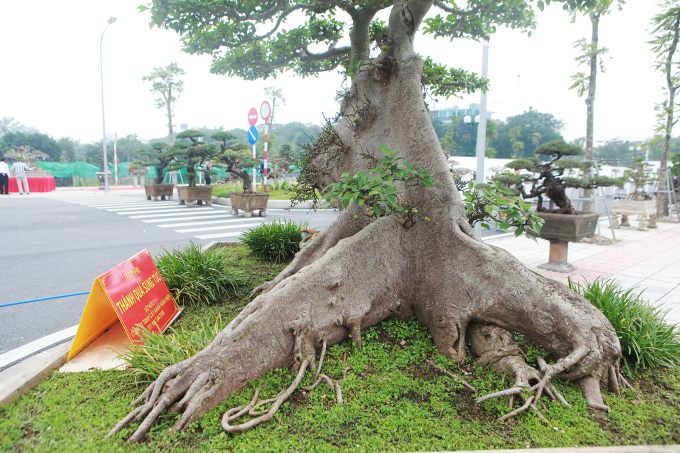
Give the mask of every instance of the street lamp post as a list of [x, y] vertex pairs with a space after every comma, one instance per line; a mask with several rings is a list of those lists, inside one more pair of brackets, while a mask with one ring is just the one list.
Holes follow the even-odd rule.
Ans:
[[635, 146], [631, 146], [629, 147], [629, 151], [633, 152], [633, 166], [635, 163], [636, 155], [636, 151], [641, 151], [642, 147], [638, 145], [637, 147]]
[[464, 123], [469, 124], [471, 128], [470, 133], [470, 141], [469, 156], [472, 156], [473, 144], [474, 126], [478, 124], [480, 120], [480, 116], [478, 115], [476, 116], [474, 122], [469, 114], [464, 117]]
[[110, 17], [107, 25], [102, 34], [100, 42], [100, 62], [101, 82], [102, 104], [102, 112], [103, 134], [103, 154], [104, 170], [103, 168], [104, 176], [104, 183], [105, 193], [109, 193], [108, 170], [108, 163], [106, 145], [106, 132], [105, 125], [104, 102], [103, 68], [102, 47], [104, 34], [108, 27], [116, 21], [116, 17]]

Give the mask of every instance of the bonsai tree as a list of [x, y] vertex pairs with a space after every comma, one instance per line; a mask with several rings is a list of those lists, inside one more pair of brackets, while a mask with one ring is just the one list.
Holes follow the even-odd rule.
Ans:
[[645, 185], [655, 182], [656, 180], [653, 175], [653, 165], [646, 163], [640, 158], [634, 160], [633, 168], [627, 169], [624, 172], [623, 177], [623, 181], [633, 183], [635, 187], [635, 191], [627, 197], [630, 200], [644, 201], [645, 200], [651, 200], [652, 198], [642, 190]]
[[[174, 150], [179, 152], [175, 154], [175, 162], [168, 166], [168, 170], [177, 170], [182, 168], [186, 169], [189, 187], [196, 187], [196, 175], [197, 171], [196, 166], [202, 165], [205, 161], [216, 158], [218, 154], [218, 148], [213, 144], [202, 144], [198, 139], [204, 137], [204, 133], [193, 130], [188, 130], [181, 133], [176, 136], [177, 140], [186, 139], [190, 140], [191, 145], [187, 145], [180, 143], [176, 143], [173, 147]], [[215, 174], [215, 172], [208, 172], [208, 174]]]
[[242, 143], [231, 144], [236, 138], [233, 134], [226, 132], [218, 132], [211, 135], [212, 139], [221, 142], [219, 152], [217, 156], [226, 171], [235, 175], [241, 179], [244, 193], [253, 193], [252, 183], [252, 179], [250, 175], [247, 171], [243, 171], [243, 168], [252, 168], [258, 166], [260, 161], [248, 155], [248, 147]]
[[[163, 142], [156, 142], [151, 145], [152, 152], [146, 151], [140, 151], [139, 154], [156, 159], [158, 162], [156, 166], [157, 175], [154, 184], [163, 184], [164, 169], [176, 161], [178, 155], [182, 154], [182, 150], [175, 148], [169, 148], [167, 144]], [[141, 162], [134, 161], [133, 164], [141, 164]]]
[[[587, 182], [582, 179], [564, 176], [565, 170], [577, 169], [584, 170], [592, 165], [591, 162], [581, 162], [573, 160], [560, 160], [564, 157], [584, 155], [585, 151], [577, 145], [572, 145], [560, 140], [555, 140], [542, 145], [534, 151], [537, 156], [543, 155], [552, 157], [550, 161], [545, 162], [536, 157], [523, 158], [510, 162], [505, 166], [513, 169], [531, 171], [531, 175], [523, 174], [521, 183], [514, 185], [523, 198], [538, 198], [537, 211], [542, 212], [566, 214], [577, 214], [565, 192], [566, 187], [574, 188], [593, 189], [601, 186], [622, 185], [620, 180], [601, 176], [592, 178]], [[543, 207], [543, 195], [547, 196], [558, 208], [552, 210]], [[523, 183], [532, 182], [531, 192], [526, 193]]]
[[[505, 415], [505, 419], [525, 410], [540, 410], [544, 389], [551, 390], [554, 376], [577, 382], [592, 411], [607, 413], [600, 387], [601, 378], [618, 395], [624, 382], [618, 364], [623, 352], [614, 328], [602, 312], [568, 287], [526, 268], [513, 255], [481, 241], [467, 222], [465, 211], [423, 100], [423, 86], [437, 97], [485, 88], [486, 82], [464, 71], [418, 56], [419, 28], [438, 37], [483, 39], [504, 25], [529, 29], [534, 23], [533, 4], [543, 7], [545, 2], [494, 0], [464, 3], [442, 0], [347, 1], [341, 2], [217, 2], [202, 0], [179, 2], [153, 0], [148, 8], [155, 25], [177, 31], [187, 52], [212, 54], [211, 73], [254, 79], [274, 77], [284, 70], [306, 75], [343, 68], [352, 83], [343, 100], [338, 124], [326, 125], [303, 152], [299, 182], [311, 198], [337, 183], [352, 184], [359, 193], [346, 192], [353, 200], [279, 275], [255, 289], [257, 295], [201, 352], [167, 367], [132, 405], [136, 407], [109, 432], [110, 437], [132, 423], [136, 429], [127, 442], [141, 442], [157, 422], [166, 423], [165, 412], [181, 413], [171, 430], [182, 430], [275, 368], [293, 366], [298, 374], [289, 388], [280, 392], [267, 412], [239, 426], [233, 423], [238, 416], [261, 408], [258, 393], [247, 407], [227, 411], [220, 424], [227, 433], [240, 432], [271, 419], [297, 388], [307, 370], [321, 370], [326, 349], [350, 338], [361, 349], [363, 330], [393, 316], [406, 320], [416, 316], [429, 331], [439, 352], [450, 360], [465, 361], [468, 338], [480, 365], [511, 373], [510, 391], [531, 401]], [[537, 368], [527, 364], [514, 340], [514, 331], [548, 351], [555, 363], [538, 362]], [[385, 202], [368, 203], [359, 198], [369, 174], [388, 202], [414, 210], [384, 212]], [[389, 190], [389, 174], [397, 171], [423, 179], [427, 172], [433, 185], [410, 184], [408, 175]], [[383, 148], [400, 153], [404, 163], [372, 173], [387, 155]], [[339, 396], [345, 383], [334, 382]], [[279, 28], [294, 21], [294, 27]]]

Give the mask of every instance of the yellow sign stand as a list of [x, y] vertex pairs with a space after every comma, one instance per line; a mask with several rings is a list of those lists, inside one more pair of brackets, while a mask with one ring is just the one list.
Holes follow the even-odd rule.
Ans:
[[97, 338], [110, 327], [118, 321], [118, 317], [116, 312], [112, 306], [112, 303], [98, 278], [94, 282], [89, 296], [76, 334], [70, 351], [67, 360], [68, 361], [80, 352]]

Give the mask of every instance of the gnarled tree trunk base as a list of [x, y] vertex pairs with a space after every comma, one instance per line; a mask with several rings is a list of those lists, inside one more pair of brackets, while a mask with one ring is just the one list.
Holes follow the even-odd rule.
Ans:
[[[360, 347], [362, 330], [392, 316], [404, 319], [415, 316], [428, 328], [439, 351], [452, 360], [463, 361], [466, 351], [466, 332], [473, 338], [472, 347], [490, 366], [510, 370], [515, 376], [515, 387], [525, 389], [536, 381], [531, 398], [538, 399], [545, 388], [554, 395], [549, 379], [561, 373], [563, 378], [578, 381], [591, 405], [602, 403], [597, 382], [615, 368], [622, 351], [614, 330], [601, 312], [562, 284], [533, 273], [505, 251], [479, 241], [466, 220], [464, 206], [458, 194], [421, 97], [421, 61], [415, 54], [397, 49], [359, 73], [342, 110], [353, 119], [342, 121], [337, 131], [347, 150], [338, 159], [337, 168], [319, 181], [320, 188], [342, 175], [372, 168], [382, 155], [378, 144], [399, 152], [416, 167], [431, 172], [437, 184], [432, 188], [411, 187], [401, 195], [419, 209], [412, 222], [403, 223], [396, 215], [369, 222], [362, 207], [351, 206], [313, 240], [275, 280], [260, 288], [261, 293], [205, 349], [192, 358], [167, 368], [135, 404], [144, 403], [109, 434], [136, 420], [142, 421], [130, 442], [140, 441], [164, 410], [183, 411], [174, 429], [182, 429], [225, 399], [272, 369], [296, 364], [315, 369], [315, 356], [325, 342], [328, 347], [350, 338]], [[518, 352], [506, 338], [515, 331], [548, 350], [558, 363], [536, 370], [522, 362]], [[498, 340], [485, 341], [486, 333]]]

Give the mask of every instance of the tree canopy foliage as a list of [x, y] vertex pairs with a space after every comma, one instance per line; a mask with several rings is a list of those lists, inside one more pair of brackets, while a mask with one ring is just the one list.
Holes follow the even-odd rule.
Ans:
[[[247, 80], [266, 79], [290, 70], [303, 77], [337, 69], [352, 77], [374, 56], [387, 49], [388, 25], [375, 17], [382, 10], [392, 8], [394, 2], [382, 0], [307, 1], [269, 0], [259, 2], [194, 0], [155, 0], [148, 6], [140, 6], [141, 11], [149, 10], [151, 14], [151, 25], [173, 30], [181, 35], [185, 51], [194, 54], [208, 54], [212, 56], [211, 73], [242, 77]], [[422, 31], [437, 38], [467, 38], [477, 40], [486, 39], [501, 26], [530, 31], [536, 24], [532, 2], [525, 0], [470, 0], [464, 9], [452, 1], [436, 0], [437, 13], [424, 21]], [[486, 86], [486, 81], [464, 70], [448, 68], [425, 57], [422, 82], [425, 89], [435, 95], [448, 97], [461, 93], [469, 93]], [[596, 0], [562, 0], [565, 9], [594, 5]], [[540, 0], [535, 4], [541, 9], [549, 2]]]
[[[565, 125], [552, 114], [539, 112], [531, 107], [528, 111], [507, 118], [506, 122], [499, 122], [496, 127], [497, 133], [496, 139], [490, 141], [489, 146], [495, 149], [497, 158], [513, 158], [517, 152], [516, 158], [529, 157], [533, 155], [536, 148], [545, 143], [555, 140], [562, 140], [563, 138], [560, 132]], [[511, 132], [515, 128], [519, 128], [518, 132], [513, 143]], [[520, 142], [524, 145], [520, 149], [513, 145]]]

